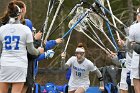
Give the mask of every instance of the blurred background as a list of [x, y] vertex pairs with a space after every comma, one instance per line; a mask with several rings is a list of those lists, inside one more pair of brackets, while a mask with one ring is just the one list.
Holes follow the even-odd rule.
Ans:
[[[59, 85], [61, 85], [68, 82], [65, 78], [65, 75], [66, 71], [62, 70], [61, 69], [61, 60], [62, 60], [60, 55], [62, 51], [63, 51], [66, 44], [67, 38], [68, 37], [66, 37], [63, 44], [60, 44], [55, 50], [55, 54], [53, 58], [51, 59], [46, 59], [40, 62], [39, 63], [39, 72], [35, 81], [41, 84], [44, 84], [48, 82], [53, 82]], [[105, 52], [101, 50], [101, 49], [85, 36], [81, 33], [80, 33], [75, 30], [72, 33], [70, 41], [66, 52], [67, 54], [65, 61], [73, 55], [74, 55], [74, 53], [78, 43], [81, 42], [83, 43], [86, 49], [86, 57], [90, 60], [98, 67], [102, 67], [106, 66], [113, 65], [115, 66], [107, 56]], [[140, 5], [140, 0], [109, 0], [111, 5], [112, 10], [114, 15], [118, 18], [125, 24], [128, 26], [130, 26], [135, 19], [135, 16], [136, 10]], [[26, 18], [32, 19], [33, 25], [37, 30], [38, 31], [40, 30], [45, 21], [47, 10], [49, 0], [23, 0], [27, 6], [27, 11]], [[67, 16], [70, 11], [76, 4], [80, 2], [80, 0], [65, 0], [62, 5], [58, 14], [55, 22], [53, 26], [52, 30]], [[61, 37], [69, 30], [68, 25], [69, 21], [73, 18], [73, 15], [69, 16], [66, 21], [60, 26], [58, 30], [49, 37], [49, 40], [54, 39]], [[10, 0], [0, 0], [0, 16], [2, 16], [4, 12], [9, 1], [12, 1]], [[108, 48], [112, 51], [114, 52], [114, 50], [106, 38], [101, 33], [97, 32], [101, 38], [103, 42], [106, 46]], [[55, 0], [54, 7], [50, 16], [48, 26], [49, 26], [52, 20], [56, 10], [59, 3], [59, 1], [57, 0]], [[92, 80], [91, 85], [96, 85], [97, 83], [97, 79], [96, 75], [90, 75], [90, 79]], [[124, 31], [124, 30], [123, 26], [118, 23], [117, 22], [117, 26], [123, 33]], [[107, 29], [104, 25], [104, 29], [107, 34], [108, 34]], [[89, 2], [93, 3], [95, 1], [93, 0], [89, 0]], [[105, 5], [107, 8], [107, 5], [106, 0], [105, 1]], [[110, 15], [107, 15], [109, 19], [111, 19]], [[116, 34], [114, 33], [113, 33], [115, 37], [116, 39]]]

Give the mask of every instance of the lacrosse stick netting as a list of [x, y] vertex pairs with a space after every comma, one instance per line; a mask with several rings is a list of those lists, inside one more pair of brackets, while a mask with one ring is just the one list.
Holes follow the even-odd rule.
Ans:
[[[90, 16], [91, 14], [90, 14], [84, 18], [74, 29], [80, 32], [81, 32], [94, 42], [96, 44], [106, 52], [106, 50], [101, 46], [87, 34], [83, 31], [87, 30], [87, 23], [88, 21], [86, 17]], [[72, 25], [77, 22], [77, 21], [81, 16], [84, 12], [88, 11], [88, 9], [84, 9], [83, 7], [78, 7], [80, 8], [77, 8], [76, 14], [71, 21], [70, 21], [68, 26], [69, 26], [70, 29]], [[94, 24], [100, 25], [101, 28], [103, 25], [103, 20], [101, 18], [97, 18], [98, 15], [95, 14], [96, 18], [91, 20], [96, 20], [92, 22], [96, 23]], [[92, 15], [93, 15], [94, 14], [92, 14]]]

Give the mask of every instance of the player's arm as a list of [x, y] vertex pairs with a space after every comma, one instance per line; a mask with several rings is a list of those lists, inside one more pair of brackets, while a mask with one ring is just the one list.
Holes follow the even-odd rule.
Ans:
[[64, 68], [67, 69], [71, 66], [67, 64], [65, 64]]
[[97, 75], [99, 82], [100, 80], [100, 87], [103, 87], [100, 89], [104, 88], [104, 85], [102, 73], [100, 72], [98, 68], [94, 71], [93, 72]]
[[36, 49], [33, 44], [33, 42], [29, 43], [27, 43], [27, 50], [31, 55], [35, 55], [36, 56], [41, 55], [39, 54], [44, 52], [44, 50], [45, 49], [41, 48]]
[[65, 69], [69, 69], [67, 68], [71, 67], [73, 61], [73, 57], [69, 58], [67, 62], [65, 64]]
[[102, 74], [96, 66], [92, 63], [92, 64], [89, 65], [89, 71], [91, 71], [91, 72], [96, 74], [98, 78], [98, 79], [100, 82], [100, 87], [99, 87], [103, 92], [104, 88], [104, 85], [103, 78]]

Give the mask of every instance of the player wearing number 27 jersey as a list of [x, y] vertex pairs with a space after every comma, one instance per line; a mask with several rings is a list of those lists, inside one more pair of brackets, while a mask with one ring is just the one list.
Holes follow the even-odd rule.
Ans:
[[27, 68], [27, 55], [26, 44], [32, 42], [33, 42], [32, 34], [29, 28], [28, 27], [21, 24], [6, 24], [6, 25], [1, 27], [0, 30], [0, 41], [2, 41], [3, 49], [2, 47], [1, 62], [1, 66], [13, 66]]
[[[7, 24], [1, 27], [0, 30], [0, 46], [3, 48], [0, 48], [1, 49], [0, 66], [0, 82], [24, 82], [26, 81], [27, 71], [28, 62], [27, 59], [27, 52], [26, 47], [30, 53], [34, 55], [38, 55], [38, 51], [31, 45], [33, 41], [33, 37], [29, 27], [26, 26], [21, 24], [17, 20], [16, 24]], [[28, 45], [29, 43], [29, 47]]]

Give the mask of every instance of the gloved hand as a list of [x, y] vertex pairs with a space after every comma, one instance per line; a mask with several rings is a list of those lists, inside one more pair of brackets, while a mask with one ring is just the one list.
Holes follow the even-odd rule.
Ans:
[[126, 63], [126, 59], [120, 59], [119, 62], [121, 63], [121, 67], [124, 68], [126, 68], [126, 64], [124, 63]]
[[124, 51], [118, 51], [117, 55], [118, 57], [118, 59], [122, 59], [126, 58], [126, 52]]
[[52, 50], [47, 50], [45, 53], [45, 58], [52, 58], [53, 57], [55, 52]]

